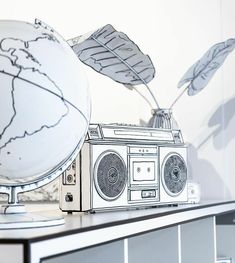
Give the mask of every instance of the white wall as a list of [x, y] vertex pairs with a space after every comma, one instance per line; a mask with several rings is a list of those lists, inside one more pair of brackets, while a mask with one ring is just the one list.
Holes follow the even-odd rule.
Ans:
[[[224, 101], [222, 106], [224, 110], [224, 128], [222, 131], [220, 128], [220, 135], [223, 139], [222, 147], [217, 147], [218, 150], [224, 150], [225, 163], [224, 167], [226, 176], [224, 183], [230, 194], [233, 198], [235, 195], [235, 164], [234, 160], [235, 152], [235, 116], [235, 77], [234, 73], [235, 67], [235, 51], [228, 59], [225, 64], [223, 68], [223, 83], [224, 97]], [[222, 13], [222, 26], [223, 38], [227, 38], [231, 37], [235, 38], [235, 27], [234, 29], [235, 19], [234, 13], [235, 7], [235, 2], [232, 0], [227, 0], [223, 2], [221, 13]], [[217, 138], [215, 138], [215, 144]]]
[[[125, 32], [132, 40], [136, 42], [143, 52], [149, 54], [156, 68], [156, 77], [149, 85], [156, 96], [161, 107], [168, 107], [180, 92], [176, 87], [179, 80], [188, 67], [198, 59], [211, 45], [231, 37], [235, 37], [234, 17], [235, 4], [234, 0], [147, 0], [143, 1], [125, 0], [114, 1], [108, 0], [91, 1], [71, 0], [43, 0], [39, 1], [25, 0], [18, 1], [9, 0], [1, 3], [0, 14], [0, 19], [12, 19], [29, 21], [33, 22], [36, 17], [44, 21], [53, 27], [66, 39], [71, 38], [110, 23], [118, 30]], [[185, 140], [190, 144], [189, 149], [190, 177], [202, 184], [203, 199], [235, 197], [235, 163], [233, 159], [235, 148], [234, 134], [235, 128], [235, 119], [233, 115], [235, 104], [233, 85], [235, 80], [233, 72], [235, 63], [235, 52], [227, 60], [224, 66], [214, 77], [205, 90], [193, 97], [183, 96], [174, 108], [174, 115], [184, 135]], [[89, 80], [92, 100], [92, 122], [110, 122], [139, 123], [139, 119], [148, 120], [150, 116], [150, 109], [138, 94], [128, 90], [121, 85], [95, 72], [84, 65], [84, 69]], [[222, 126], [224, 119], [226, 126]], [[144, 90], [144, 86], [139, 88]], [[221, 107], [224, 103], [225, 107]]]

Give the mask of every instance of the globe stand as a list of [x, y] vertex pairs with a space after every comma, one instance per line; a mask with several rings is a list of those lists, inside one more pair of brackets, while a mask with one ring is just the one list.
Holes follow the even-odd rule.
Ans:
[[26, 210], [25, 205], [19, 204], [5, 204], [7, 205], [2, 205], [1, 207], [0, 214], [19, 214], [26, 213]]
[[[0, 229], [9, 229], [30, 228], [61, 225], [64, 224], [64, 218], [61, 216], [50, 216], [44, 212], [40, 212], [28, 213], [26, 210], [25, 205], [19, 203], [18, 198], [18, 193], [20, 192], [19, 188], [23, 188], [18, 186], [10, 186], [5, 189], [8, 193], [8, 204], [1, 205], [0, 216]], [[3, 192], [2, 187], [4, 186], [0, 186], [2, 192]], [[34, 188], [33, 185], [30, 187]]]
[[[0, 229], [14, 229], [27, 228], [44, 227], [61, 225], [65, 223], [64, 218], [60, 215], [52, 215], [48, 212], [43, 211], [28, 213], [26, 210], [25, 205], [19, 203], [18, 194], [21, 193], [37, 189], [49, 183], [58, 177], [66, 167], [63, 166], [59, 169], [55, 169], [46, 176], [30, 182], [26, 183], [15, 184], [9, 185], [0, 185], [0, 193], [8, 194], [8, 203], [1, 206], [0, 215]], [[68, 160], [67, 165], [71, 164], [71, 163], [75, 156]]]
[[24, 212], [26, 213], [8, 214], [0, 214], [0, 230], [9, 229], [15, 229], [32, 228], [45, 227], [63, 225], [65, 222], [63, 217], [61, 216], [53, 216], [45, 215], [45, 212], [39, 213], [30, 213]]
[[[1, 207], [0, 218], [0, 229], [9, 229], [30, 228], [61, 225], [65, 223], [64, 219], [61, 215], [57, 215], [53, 214], [51, 215], [49, 211], [44, 211], [28, 213], [25, 209], [24, 205], [20, 204], [19, 205], [18, 194], [34, 190], [46, 185], [54, 180], [63, 173], [76, 157], [84, 140], [80, 140], [77, 146], [70, 156], [66, 160], [59, 164], [53, 169], [43, 176], [31, 181], [27, 182], [16, 183], [8, 184], [0, 184], [0, 193], [7, 194], [8, 196], [8, 204], [6, 204]], [[86, 133], [85, 131], [83, 138], [85, 138]]]
[[21, 204], [19, 204], [18, 195], [16, 191], [14, 186], [9, 186], [9, 190], [7, 194], [8, 194], [8, 204], [6, 204], [2, 205], [0, 210], [0, 214], [19, 214], [26, 213], [25, 205]]

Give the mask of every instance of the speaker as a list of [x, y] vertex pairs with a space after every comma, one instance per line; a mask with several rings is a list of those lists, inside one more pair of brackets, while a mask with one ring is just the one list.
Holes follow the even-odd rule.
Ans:
[[176, 200], [179, 202], [186, 202], [188, 193], [187, 192], [187, 147], [169, 147], [161, 146], [159, 151], [160, 167], [160, 185], [164, 186], [160, 190], [160, 201], [164, 203], [170, 203]]
[[127, 169], [124, 160], [117, 152], [108, 150], [108, 151], [102, 153], [98, 158], [95, 164], [94, 173], [94, 180], [96, 189], [100, 196], [104, 199], [108, 201], [112, 201], [118, 198], [123, 192], [126, 186], [127, 176]]

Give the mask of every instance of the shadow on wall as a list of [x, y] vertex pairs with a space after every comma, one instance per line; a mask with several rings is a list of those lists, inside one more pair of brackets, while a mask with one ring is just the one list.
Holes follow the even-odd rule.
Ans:
[[[220, 150], [224, 148], [230, 143], [233, 138], [235, 138], [235, 97], [223, 104], [217, 109], [211, 118], [208, 124], [209, 127], [218, 126], [213, 135], [214, 145], [216, 149]], [[223, 119], [224, 125], [220, 122], [218, 122], [219, 118], [219, 115], [221, 115], [221, 111], [224, 111], [224, 121]]]
[[198, 147], [199, 148], [207, 142], [210, 138], [213, 140], [213, 144], [215, 148], [215, 149], [220, 150], [225, 149], [235, 136], [235, 97], [220, 105], [214, 113], [210, 119], [208, 123], [208, 128], [218, 127], [206, 137]]
[[[202, 190], [202, 195], [207, 197], [205, 199], [216, 197], [216, 199], [221, 198], [233, 198], [229, 190], [225, 185], [221, 177], [222, 175], [218, 174], [215, 169], [215, 165], [211, 163], [204, 159], [199, 159], [197, 152], [199, 151], [201, 147], [205, 145], [211, 140], [215, 149], [219, 151], [224, 151], [223, 154], [225, 157], [223, 165], [228, 165], [226, 155], [227, 154], [226, 149], [235, 137], [235, 96], [218, 107], [210, 118], [208, 122], [208, 130], [213, 130], [202, 141], [196, 148], [193, 144], [189, 145], [189, 160], [193, 167], [193, 169], [189, 163], [189, 171], [195, 179], [201, 184]], [[229, 170], [235, 170], [235, 164], [231, 163], [233, 164], [229, 164]], [[211, 190], [210, 184], [214, 188]]]
[[[225, 187], [223, 181], [220, 176], [215, 169], [213, 164], [211, 164], [208, 160], [204, 159], [200, 159], [198, 156], [197, 150], [194, 145], [190, 144], [188, 146], [188, 164], [189, 180], [192, 179], [196, 182], [200, 183], [201, 189], [201, 199], [208, 200], [217, 200], [221, 199], [230, 198], [231, 196], [228, 189], [226, 188]], [[226, 197], [225, 195], [226, 192]]]

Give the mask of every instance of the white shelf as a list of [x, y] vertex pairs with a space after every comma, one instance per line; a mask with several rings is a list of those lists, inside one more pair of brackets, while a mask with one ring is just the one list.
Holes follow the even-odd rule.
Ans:
[[[11, 263], [17, 262], [34, 263], [44, 262], [48, 263], [61, 262], [71, 263], [76, 257], [82, 262], [92, 263], [95, 262], [107, 263], [105, 262], [115, 262], [134, 263], [143, 262], [148, 256], [148, 263], [155, 262], [168, 263], [186, 263], [203, 262], [214, 263], [216, 256], [216, 235], [215, 216], [225, 213], [229, 213], [235, 210], [235, 201], [227, 202], [205, 202], [199, 205], [181, 205], [177, 207], [170, 207], [125, 211], [90, 214], [77, 213], [73, 215], [69, 215], [63, 214], [65, 217], [66, 224], [62, 226], [33, 229], [27, 230], [23, 229], [17, 230], [0, 230], [0, 254], [6, 256], [5, 251], [6, 246], [22, 246], [21, 256], [6, 262]], [[51, 205], [44, 214], [58, 215], [62, 213], [58, 210], [56, 205]], [[33, 211], [42, 210], [45, 205], [33, 205]], [[200, 258], [203, 254], [204, 259]], [[110, 260], [110, 255], [113, 256]]]

